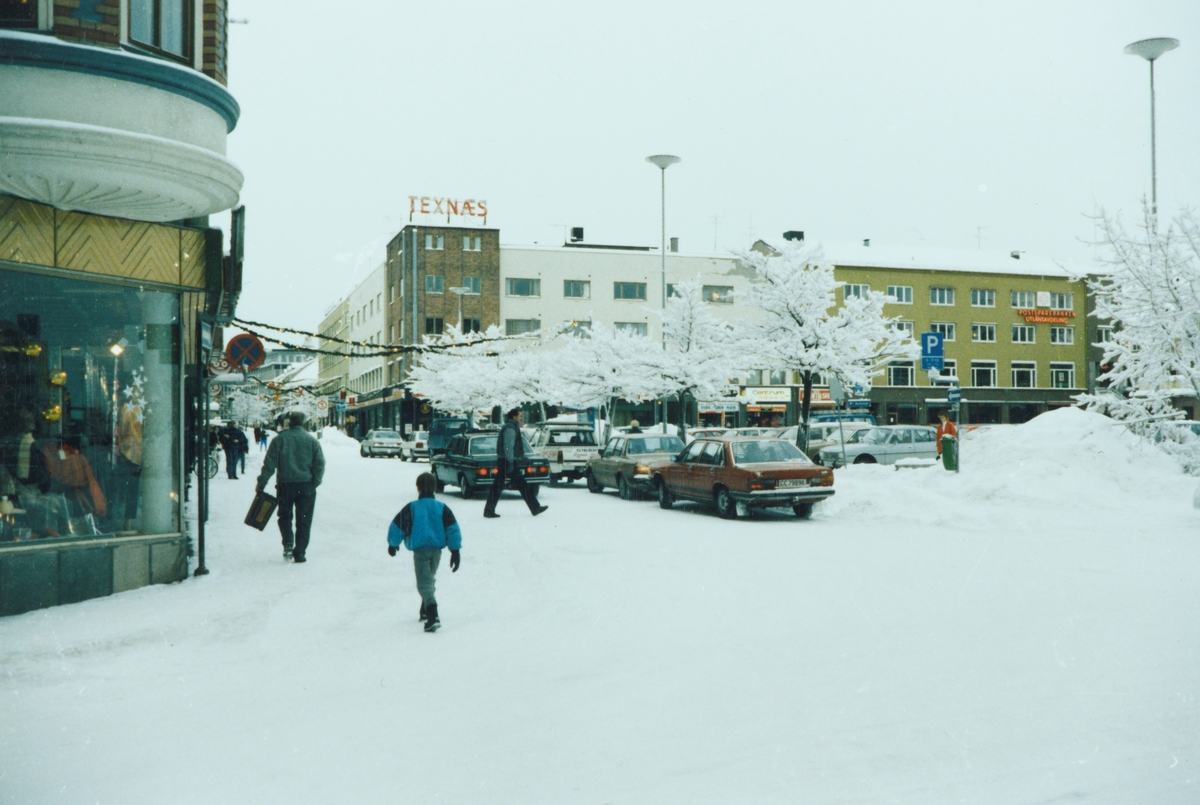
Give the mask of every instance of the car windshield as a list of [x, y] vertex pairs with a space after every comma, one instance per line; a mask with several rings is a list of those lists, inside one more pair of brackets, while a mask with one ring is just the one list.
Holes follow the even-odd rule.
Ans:
[[420, 431], [415, 434], [414, 439], [417, 440], [424, 440], [428, 438], [428, 432]]
[[596, 440], [594, 432], [590, 430], [578, 429], [570, 430], [552, 430], [549, 434], [548, 444], [558, 446], [596, 446]]
[[806, 457], [794, 444], [778, 439], [740, 442], [734, 442], [732, 446], [734, 461], [738, 465], [794, 461], [807, 463]]
[[883, 428], [871, 428], [857, 431], [848, 439], [846, 443], [877, 444], [885, 443], [891, 434], [890, 430]]
[[677, 436], [649, 436], [645, 437], [630, 439], [627, 454], [669, 453], [674, 454], [680, 452], [684, 447], [683, 443]]

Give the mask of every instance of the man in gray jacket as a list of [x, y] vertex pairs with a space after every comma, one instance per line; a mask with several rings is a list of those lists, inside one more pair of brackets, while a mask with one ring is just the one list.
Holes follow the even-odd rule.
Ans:
[[[288, 413], [289, 428], [279, 433], [270, 444], [255, 488], [260, 492], [277, 469], [276, 494], [279, 500], [278, 523], [282, 538], [284, 558], [293, 558], [296, 563], [305, 563], [309, 541], [317, 487], [322, 482], [325, 462], [320, 442], [304, 429], [305, 414], [295, 411]], [[295, 513], [296, 526], [294, 540], [292, 527], [293, 509]]]
[[505, 422], [501, 429], [497, 440], [498, 472], [485, 504], [484, 516], [488, 518], [500, 517], [495, 510], [499, 498], [508, 480], [520, 492], [532, 515], [537, 516], [546, 510], [548, 506], [539, 505], [533, 489], [526, 482], [522, 465], [524, 454], [524, 445], [520, 432], [523, 414], [517, 407], [507, 413]]

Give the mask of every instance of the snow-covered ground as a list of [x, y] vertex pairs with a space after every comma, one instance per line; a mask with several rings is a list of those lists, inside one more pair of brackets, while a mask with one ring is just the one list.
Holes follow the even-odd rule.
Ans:
[[1190, 506], [1196, 484], [1161, 454], [1092, 414], [1065, 409], [1022, 425], [974, 434], [963, 449], [963, 472], [855, 466], [837, 473], [837, 494], [805, 522], [778, 511], [731, 523], [685, 504], [672, 511], [570, 487], [542, 491], [551, 510], [535, 520], [512, 494], [500, 503], [501, 520], [484, 521], [481, 503], [446, 495], [465, 532], [462, 569], [438, 573], [442, 631], [423, 633], [409, 556], [387, 557], [385, 529], [425, 465], [359, 458], [356, 443], [327, 430], [323, 442], [329, 462], [307, 565], [285, 564], [273, 526], [264, 534], [241, 525], [254, 481], [214, 479], [207, 577], [0, 620], [0, 801], [19, 803], [873, 803], [1200, 802], [1200, 544], [1200, 514]]

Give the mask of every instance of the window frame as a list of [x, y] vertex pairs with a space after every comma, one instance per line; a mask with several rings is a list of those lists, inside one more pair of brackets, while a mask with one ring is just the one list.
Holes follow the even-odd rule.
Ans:
[[[425, 316], [425, 326], [424, 335], [442, 335], [445, 331], [445, 322], [444, 317], [433, 317]], [[442, 325], [436, 329], [432, 329], [437, 321]]]
[[[997, 362], [993, 360], [972, 360], [970, 365], [971, 371], [971, 387], [976, 388], [994, 388], [998, 387], [998, 369]], [[990, 372], [991, 384], [982, 384], [977, 383], [977, 372], [985, 372]]]
[[648, 323], [644, 322], [614, 322], [614, 333], [623, 332], [628, 332], [641, 337], [648, 337]]
[[[1010, 361], [1010, 383], [1012, 388], [1037, 388], [1037, 365], [1036, 361]], [[1029, 385], [1022, 385], [1018, 384], [1018, 372], [1024, 373], [1028, 371], [1030, 381]]]
[[[506, 296], [516, 298], [540, 298], [540, 278], [508, 277], [505, 283]], [[530, 293], [525, 294], [515, 292], [518, 287], [517, 283], [529, 283]]]
[[[1050, 388], [1059, 389], [1073, 389], [1078, 387], [1076, 384], [1076, 371], [1074, 362], [1050, 362]], [[1069, 381], [1070, 385], [1062, 386], [1056, 384], [1055, 379], [1056, 372], [1069, 372]]]
[[464, 275], [462, 278], [462, 286], [468, 288], [466, 295], [481, 295], [481, 285], [482, 287], [481, 277], [475, 276], [468, 276]]
[[[1074, 333], [1075, 327], [1072, 325], [1056, 325], [1050, 327], [1050, 344], [1053, 346], [1074, 346]], [[1067, 335], [1067, 340], [1056, 339], [1056, 333], [1062, 333]]]
[[944, 343], [951, 343], [956, 342], [956, 323], [952, 322], [931, 322], [930, 327], [931, 331], [941, 333]]
[[[563, 295], [564, 299], [590, 299], [590, 280], [563, 280]], [[579, 294], [572, 294], [567, 291], [571, 289], [571, 286], [576, 286], [577, 289], [583, 292]]]
[[[1010, 292], [1010, 304], [1013, 309], [1036, 309], [1036, 291], [1018, 291], [1014, 290]], [[1018, 295], [1023, 299], [1028, 298], [1029, 304], [1018, 304]]]
[[[956, 289], [952, 286], [931, 286], [929, 290], [930, 292], [930, 305], [940, 307], [954, 307], [956, 304]], [[938, 297], [942, 297], [943, 301], [938, 301]]]
[[[887, 295], [895, 298], [897, 300], [892, 304], [898, 304], [913, 305], [913, 286], [908, 286], [892, 285], [887, 287]], [[897, 295], [897, 291], [902, 292]]]
[[[436, 274], [425, 274], [425, 291], [426, 295], [444, 295], [445, 289], [444, 275]], [[431, 280], [433, 285], [435, 289], [431, 291]]]
[[733, 293], [734, 295], [734, 286], [710, 285], [702, 285], [702, 297], [706, 303], [715, 304], [734, 304]]
[[[972, 330], [972, 343], [996, 343], [996, 324], [992, 323], [973, 322], [971, 326]], [[981, 332], [979, 328], [990, 328], [991, 339], [979, 338]]]
[[[532, 332], [536, 332], [541, 329], [541, 319], [521, 319], [505, 318], [505, 329], [506, 335], [524, 335]], [[514, 327], [517, 323], [522, 323], [523, 327]]]
[[182, 23], [181, 40], [183, 53], [176, 53], [162, 47], [162, 5], [174, 1], [172, 0], [147, 0], [152, 6], [151, 14], [152, 18], [151, 23], [153, 42], [146, 42], [134, 37], [134, 0], [127, 0], [123, 3], [126, 14], [126, 27], [128, 43], [136, 48], [188, 66], [193, 66], [195, 51], [194, 43], [195, 33], [195, 3], [191, 0], [178, 0], [182, 13]]
[[[889, 361], [887, 368], [887, 385], [891, 387], [912, 387], [916, 385], [916, 370], [914, 361], [909, 360], [907, 361]], [[907, 375], [908, 383], [900, 383], [894, 382], [901, 371]]]
[[843, 301], [851, 297], [858, 298], [866, 298], [870, 293], [870, 285], [867, 283], [845, 283], [843, 286]]
[[[614, 281], [613, 300], [634, 301], [646, 301], [647, 283], [629, 282]], [[628, 287], [635, 288], [635, 294], [640, 293], [640, 295], [629, 296], [624, 293]]]
[[[1013, 324], [1011, 328], [1010, 336], [1012, 344], [1029, 345], [1036, 344], [1036, 326], [1027, 324]], [[1018, 332], [1029, 335], [1028, 339], [1018, 339]]]
[[970, 291], [972, 307], [987, 308], [996, 308], [995, 300], [996, 294], [995, 289], [973, 288]]

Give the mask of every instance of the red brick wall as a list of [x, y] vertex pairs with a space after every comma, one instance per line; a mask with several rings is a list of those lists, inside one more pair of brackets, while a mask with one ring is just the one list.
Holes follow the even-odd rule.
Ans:
[[202, 35], [202, 71], [223, 85], [227, 85], [227, 60], [228, 0], [205, 0], [203, 4]]
[[88, 11], [93, 11], [104, 19], [99, 22], [87, 19], [79, 19], [81, 0], [57, 0], [54, 4], [54, 33], [56, 37], [66, 40], [115, 47], [119, 45], [120, 22], [118, 0], [105, 0], [89, 6]]

